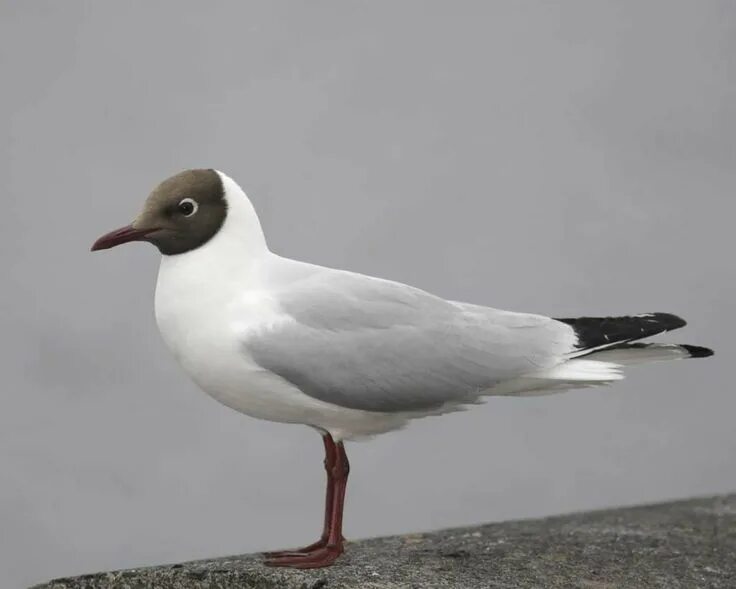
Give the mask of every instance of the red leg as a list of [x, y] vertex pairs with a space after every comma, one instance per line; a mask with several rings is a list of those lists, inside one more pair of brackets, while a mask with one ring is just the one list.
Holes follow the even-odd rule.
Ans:
[[281, 551], [267, 552], [263, 555], [270, 559], [288, 556], [293, 556], [312, 552], [323, 547], [327, 544], [329, 535], [332, 512], [334, 489], [333, 471], [337, 457], [337, 447], [330, 434], [324, 434], [323, 439], [325, 454], [324, 464], [327, 475], [327, 480], [325, 502], [325, 510], [323, 530], [321, 537], [316, 542], [304, 547]]
[[309, 551], [295, 554], [287, 554], [265, 560], [268, 566], [284, 566], [298, 568], [319, 568], [331, 565], [344, 551], [344, 539], [342, 535], [342, 525], [346, 487], [350, 466], [342, 442], [338, 442], [336, 446], [336, 458], [332, 470], [332, 503], [328, 525], [326, 542]]

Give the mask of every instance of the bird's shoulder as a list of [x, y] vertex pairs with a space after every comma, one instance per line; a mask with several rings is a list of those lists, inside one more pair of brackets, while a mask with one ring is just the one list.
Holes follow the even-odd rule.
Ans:
[[419, 289], [402, 283], [352, 272], [322, 267], [303, 268], [294, 279], [284, 280], [271, 291], [275, 302], [283, 312], [298, 324], [310, 327], [333, 330], [346, 330], [368, 328], [388, 328], [398, 324], [417, 323], [430, 316], [436, 319], [447, 318], [459, 312], [457, 308], [450, 302]]
[[383, 328], [411, 324], [418, 326], [436, 325], [443, 323], [453, 324], [484, 325], [488, 328], [499, 327], [503, 329], [537, 327], [549, 324], [554, 320], [542, 315], [502, 310], [487, 306], [448, 300], [416, 287], [400, 282], [350, 271], [289, 261], [279, 283], [271, 290], [274, 300], [282, 310], [298, 323], [313, 327], [331, 329], [344, 329], [370, 327]]

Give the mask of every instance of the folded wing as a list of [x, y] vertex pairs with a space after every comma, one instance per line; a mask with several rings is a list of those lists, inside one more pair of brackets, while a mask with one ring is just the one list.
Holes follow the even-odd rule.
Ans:
[[543, 316], [508, 312], [447, 301], [406, 285], [351, 273], [325, 270], [295, 283], [275, 296], [287, 319], [247, 337], [242, 344], [260, 366], [279, 375], [310, 396], [342, 407], [380, 412], [429, 411], [448, 405], [472, 402], [498, 384], [527, 374], [550, 369], [561, 363], [574, 348], [576, 341], [574, 330], [568, 325]]

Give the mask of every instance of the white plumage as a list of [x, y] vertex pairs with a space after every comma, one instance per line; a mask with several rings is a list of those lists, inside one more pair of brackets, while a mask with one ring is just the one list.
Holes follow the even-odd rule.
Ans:
[[615, 341], [595, 351], [581, 349], [578, 335], [572, 325], [543, 316], [510, 312], [444, 300], [406, 285], [283, 258], [268, 251], [256, 213], [241, 188], [231, 179], [218, 171], [224, 187], [228, 213], [223, 226], [209, 242], [184, 254], [162, 257], [156, 292], [156, 320], [165, 342], [198, 385], [217, 400], [237, 410], [257, 418], [310, 425], [330, 433], [336, 440], [376, 434], [403, 426], [408, 419], [453, 410], [487, 395], [538, 394], [612, 382], [622, 378], [621, 366], [640, 362], [690, 356], [684, 347], [664, 344], [653, 347], [616, 349]]

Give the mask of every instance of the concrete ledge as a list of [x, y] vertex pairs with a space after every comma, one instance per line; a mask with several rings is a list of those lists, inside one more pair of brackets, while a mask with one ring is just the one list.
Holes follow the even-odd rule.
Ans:
[[354, 542], [349, 545], [348, 552], [333, 568], [310, 571], [265, 568], [257, 555], [238, 556], [164, 566], [94, 574], [52, 581], [34, 589], [152, 588], [161, 589], [199, 588], [218, 589], [246, 588], [251, 589], [381, 589], [438, 587], [457, 588], [525, 588], [572, 587], [584, 589], [644, 588], [688, 589], [701, 587], [731, 589], [736, 587], [736, 495], [577, 514], [544, 519], [502, 523]]

